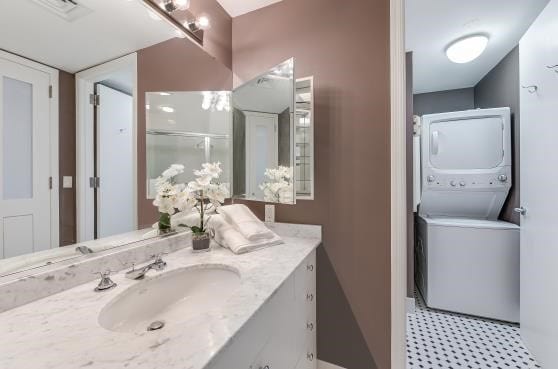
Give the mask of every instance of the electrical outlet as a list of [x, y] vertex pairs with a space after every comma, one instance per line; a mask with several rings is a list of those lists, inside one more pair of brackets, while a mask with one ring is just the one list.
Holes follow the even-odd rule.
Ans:
[[73, 186], [73, 177], [69, 176], [63, 176], [63, 188], [72, 188]]
[[274, 223], [275, 221], [275, 205], [265, 205], [265, 222], [268, 223]]

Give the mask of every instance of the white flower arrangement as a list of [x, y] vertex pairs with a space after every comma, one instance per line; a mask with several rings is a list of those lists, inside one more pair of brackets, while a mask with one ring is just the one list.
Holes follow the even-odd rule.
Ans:
[[200, 216], [199, 226], [189, 226], [195, 234], [202, 234], [206, 233], [207, 213], [214, 210], [223, 204], [225, 200], [229, 195], [228, 187], [218, 181], [222, 172], [221, 165], [218, 161], [217, 163], [204, 163], [201, 170], [195, 170], [194, 174], [197, 178], [186, 185], [175, 183], [175, 177], [184, 172], [184, 166], [179, 164], [174, 164], [162, 173], [162, 174], [156, 181], [156, 186], [157, 194], [153, 204], [157, 207], [160, 214], [160, 218], [158, 224], [158, 228], [163, 231], [170, 231], [172, 227], [171, 217], [177, 219], [193, 212], [194, 210], [198, 212]]
[[292, 167], [280, 166], [277, 168], [267, 168], [264, 174], [269, 179], [258, 187], [264, 192], [264, 201], [269, 202], [288, 203], [292, 203], [293, 199], [293, 171]]

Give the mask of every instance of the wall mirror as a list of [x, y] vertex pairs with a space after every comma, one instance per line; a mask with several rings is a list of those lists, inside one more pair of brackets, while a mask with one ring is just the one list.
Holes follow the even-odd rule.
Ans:
[[[154, 235], [138, 222], [137, 137], [137, 52], [178, 37], [176, 31], [170, 22], [157, 14], [141, 0], [23, 0], [15, 2], [0, 1], [0, 276], [37, 268], [48, 264], [85, 257], [81, 253], [94, 252], [134, 242]], [[75, 243], [82, 243], [83, 248], [76, 250]], [[104, 242], [95, 241], [104, 237]]]
[[231, 123], [232, 118], [230, 101], [231, 97], [231, 91], [202, 91], [200, 92], [147, 92], [146, 97], [146, 130], [147, 182], [148, 198], [154, 198], [156, 194], [155, 183], [156, 178], [160, 176], [162, 172], [173, 164], [182, 164], [185, 168], [184, 172], [175, 178], [178, 182], [187, 183], [194, 179], [193, 171], [201, 168], [203, 163], [220, 162], [223, 172], [220, 177], [221, 182], [230, 184], [230, 175], [232, 166]]
[[295, 159], [294, 138], [295, 92], [294, 69], [294, 58], [277, 65], [272, 69], [235, 89], [232, 94], [233, 124], [233, 198], [288, 204], [297, 203], [294, 183], [294, 167]]

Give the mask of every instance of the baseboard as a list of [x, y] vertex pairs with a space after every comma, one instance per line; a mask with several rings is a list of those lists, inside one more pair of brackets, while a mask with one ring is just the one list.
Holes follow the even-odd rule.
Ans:
[[406, 297], [406, 313], [409, 314], [414, 314], [416, 309], [416, 303], [415, 298]]
[[318, 359], [317, 368], [318, 369], [346, 369], [339, 366], [332, 364], [319, 360]]

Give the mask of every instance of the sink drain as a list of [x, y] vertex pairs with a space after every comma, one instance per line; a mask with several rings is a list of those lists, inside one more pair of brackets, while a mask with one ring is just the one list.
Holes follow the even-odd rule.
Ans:
[[147, 331], [153, 331], [162, 329], [165, 325], [166, 324], [162, 321], [154, 321], [156, 322], [152, 322], [147, 328]]

